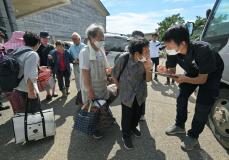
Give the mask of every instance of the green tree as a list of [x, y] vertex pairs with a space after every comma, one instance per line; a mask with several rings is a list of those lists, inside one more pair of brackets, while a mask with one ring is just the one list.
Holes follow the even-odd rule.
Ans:
[[207, 18], [204, 18], [200, 16], [196, 16], [196, 19], [194, 23], [194, 31], [192, 36], [191, 37], [192, 40], [196, 40], [199, 39], [205, 25], [207, 21]]
[[183, 16], [182, 18], [180, 14], [176, 14], [165, 18], [164, 20], [157, 24], [160, 26], [156, 29], [156, 31], [159, 35], [159, 36], [161, 39], [163, 35], [167, 29], [176, 24], [184, 24], [185, 22]]

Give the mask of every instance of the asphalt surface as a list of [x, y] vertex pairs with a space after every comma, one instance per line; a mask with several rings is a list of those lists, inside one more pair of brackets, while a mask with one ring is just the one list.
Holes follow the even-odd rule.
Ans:
[[[74, 122], [73, 118], [79, 108], [75, 104], [76, 89], [74, 81], [71, 82], [71, 94], [65, 99], [58, 97], [49, 102], [43, 101], [42, 103], [43, 109], [53, 107], [56, 115], [56, 136], [38, 141], [25, 144], [15, 144], [12, 122], [13, 113], [11, 109], [3, 112], [0, 118], [0, 160], [38, 160], [40, 159], [49, 160], [104, 160], [108, 159], [115, 160], [189, 160], [229, 160], [229, 154], [218, 142], [208, 127], [205, 128], [199, 139], [201, 145], [189, 152], [184, 152], [180, 147], [180, 143], [184, 136], [177, 137], [172, 135], [172, 137], [165, 135], [164, 130], [170, 125], [174, 123], [176, 108], [176, 98], [178, 93], [178, 89], [177, 85], [173, 86], [164, 86], [165, 78], [163, 77], [159, 77], [160, 82], [148, 83], [148, 95], [146, 109], [146, 121], [139, 124], [142, 134], [142, 138], [134, 138], [133, 141], [135, 149], [131, 151], [127, 151], [123, 146], [121, 139], [120, 123], [121, 119], [121, 109], [117, 101], [110, 107], [116, 119], [118, 124], [106, 130], [104, 139], [99, 140], [95, 140], [92, 138], [80, 133], [73, 129]], [[187, 128], [189, 130], [194, 110], [195, 100], [194, 94], [189, 101], [189, 117], [187, 123]], [[41, 97], [44, 98], [44, 92]]]

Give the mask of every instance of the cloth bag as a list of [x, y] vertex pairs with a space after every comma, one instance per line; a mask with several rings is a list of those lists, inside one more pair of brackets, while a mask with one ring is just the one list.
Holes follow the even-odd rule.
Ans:
[[94, 102], [95, 106], [97, 104], [99, 107], [99, 118], [97, 126], [98, 129], [103, 129], [111, 127], [115, 122], [115, 118], [114, 118], [112, 113], [109, 107], [109, 105], [106, 100], [95, 100]]
[[[40, 106], [39, 110], [40, 111], [33, 114], [32, 113], [28, 113], [28, 107], [26, 107], [26, 109], [25, 113], [18, 113], [14, 115], [13, 120], [13, 125], [14, 129], [15, 139], [16, 144], [36, 140], [42, 139], [46, 137], [53, 136], [56, 134], [56, 128], [54, 114], [53, 108], [42, 111]], [[36, 104], [34, 103], [30, 102], [32, 103], [31, 104]], [[30, 105], [30, 104], [26, 105], [26, 106]]]
[[38, 83], [38, 88], [40, 92], [45, 91], [46, 89], [46, 91], [53, 88], [55, 84], [55, 79], [53, 78], [51, 69], [50, 69], [46, 67], [41, 67], [39, 68]]
[[80, 113], [77, 113], [75, 120], [75, 128], [79, 131], [89, 135], [91, 135], [95, 133], [98, 121], [98, 108], [94, 106], [93, 107], [93, 102], [88, 103], [90, 104], [83, 105], [83, 106], [79, 112]]

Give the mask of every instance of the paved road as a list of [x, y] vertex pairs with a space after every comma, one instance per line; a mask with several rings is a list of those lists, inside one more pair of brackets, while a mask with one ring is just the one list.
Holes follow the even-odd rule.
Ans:
[[[112, 105], [112, 111], [118, 123], [119, 124], [107, 130], [104, 139], [98, 141], [79, 133], [72, 128], [73, 124], [73, 118], [78, 108], [74, 103], [76, 92], [74, 82], [72, 80], [71, 95], [66, 99], [57, 98], [48, 103], [43, 100], [43, 109], [53, 107], [55, 111], [56, 117], [57, 133], [55, 138], [49, 138], [35, 142], [31, 142], [24, 145], [16, 145], [14, 142], [14, 137], [11, 118], [13, 114], [11, 110], [5, 111], [0, 119], [0, 160], [36, 160], [40, 159], [51, 160], [107, 160], [105, 159], [117, 160], [185, 160], [189, 159], [194, 160], [229, 160], [229, 154], [216, 140], [207, 126], [200, 138], [200, 147], [198, 147], [193, 151], [189, 152], [185, 152], [180, 149], [180, 142], [183, 137], [170, 137], [165, 135], [164, 131], [166, 127], [174, 122], [175, 114], [175, 104], [178, 91], [177, 86], [165, 87], [163, 84], [166, 78], [160, 77], [160, 83], [148, 83], [148, 94], [146, 112], [146, 122], [140, 122], [140, 128], [142, 132], [142, 138], [132, 140], [136, 148], [132, 151], [127, 151], [124, 149], [121, 141], [120, 126], [121, 113], [120, 106], [116, 104]], [[189, 118], [187, 124], [187, 128], [190, 128], [190, 125], [194, 109], [195, 96], [192, 96], [189, 101]]]

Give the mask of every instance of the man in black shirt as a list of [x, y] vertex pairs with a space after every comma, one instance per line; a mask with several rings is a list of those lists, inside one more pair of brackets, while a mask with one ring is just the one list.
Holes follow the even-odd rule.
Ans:
[[38, 55], [39, 53], [40, 61], [40, 66], [47, 66], [48, 55], [50, 52], [50, 51], [54, 50], [54, 49], [53, 45], [49, 44], [49, 33], [47, 32], [40, 32], [41, 44], [38, 50], [37, 51]]
[[195, 113], [192, 122], [192, 126], [183, 142], [181, 144], [182, 149], [188, 150], [192, 150], [198, 143], [198, 138], [200, 134], [203, 130], [208, 118], [211, 109], [215, 102], [215, 101], [219, 94], [219, 90], [220, 82], [224, 68], [224, 64], [222, 59], [219, 54], [211, 49], [208, 43], [199, 41], [200, 42], [190, 42], [189, 32], [184, 26], [179, 25], [169, 28], [164, 35], [163, 40], [165, 43], [167, 50], [172, 50], [177, 52], [177, 63], [186, 71], [185, 75], [178, 76], [177, 78], [174, 78], [177, 83], [179, 83], [180, 91], [179, 95], [177, 99], [177, 108], [176, 123], [170, 127], [166, 130], [166, 134], [171, 135], [182, 133], [186, 133], [185, 128], [185, 123], [187, 119], [187, 113], [188, 99], [198, 86], [199, 90], [197, 97], [195, 109]]
[[[40, 58], [40, 66], [47, 66], [48, 59], [48, 55], [50, 52], [50, 51], [54, 50], [54, 46], [50, 44], [49, 43], [49, 39], [50, 37], [48, 32], [40, 32], [41, 44], [38, 50], [37, 51], [38, 54]], [[53, 95], [55, 97], [59, 95], [55, 94], [55, 85], [52, 92], [53, 92], [52, 95], [50, 90], [47, 90], [46, 100], [51, 100]]]

